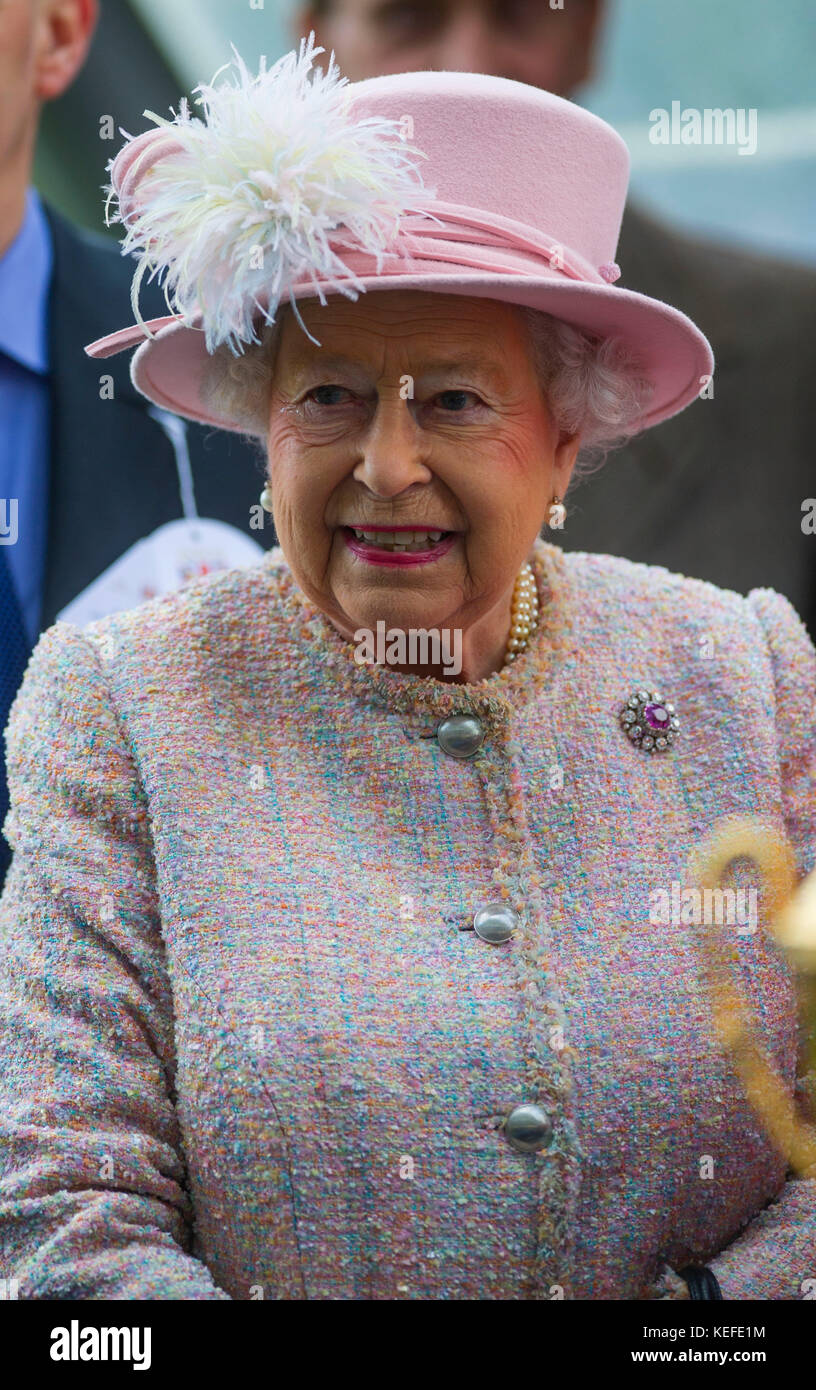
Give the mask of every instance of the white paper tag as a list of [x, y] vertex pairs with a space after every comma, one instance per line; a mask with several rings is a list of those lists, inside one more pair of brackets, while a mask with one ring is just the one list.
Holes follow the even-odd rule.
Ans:
[[234, 568], [247, 568], [257, 563], [265, 553], [263, 546], [227, 523], [208, 518], [173, 519], [132, 546], [57, 614], [56, 621], [65, 620], [81, 627], [109, 614], [135, 607], [151, 598], [171, 592], [194, 580], [216, 571]]

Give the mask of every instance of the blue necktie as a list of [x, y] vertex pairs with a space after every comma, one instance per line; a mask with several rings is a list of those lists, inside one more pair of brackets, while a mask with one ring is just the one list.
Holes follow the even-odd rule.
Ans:
[[1, 831], [9, 804], [6, 776], [4, 731], [7, 723], [11, 706], [21, 683], [31, 650], [25, 630], [20, 606], [5, 553], [5, 547], [0, 544], [0, 890], [13, 853]]

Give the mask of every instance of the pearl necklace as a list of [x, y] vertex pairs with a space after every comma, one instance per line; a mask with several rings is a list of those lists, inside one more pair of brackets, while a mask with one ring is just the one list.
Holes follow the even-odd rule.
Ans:
[[539, 605], [537, 588], [534, 573], [530, 564], [525, 563], [518, 575], [514, 587], [511, 605], [511, 627], [505, 655], [505, 664], [510, 663], [526, 649], [537, 626]]

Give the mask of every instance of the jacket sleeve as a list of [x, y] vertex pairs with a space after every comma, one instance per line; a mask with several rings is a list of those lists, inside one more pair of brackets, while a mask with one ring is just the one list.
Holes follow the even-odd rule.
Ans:
[[[770, 589], [751, 590], [747, 602], [767, 641], [774, 676], [775, 708], [769, 711], [777, 727], [784, 816], [800, 879], [813, 871], [816, 860], [816, 652], [799, 617], [787, 599]], [[791, 1300], [816, 1298], [816, 1178], [797, 1178], [791, 1174], [774, 1200], [749, 1221], [731, 1243], [707, 1263], [719, 1282], [723, 1299]], [[676, 1281], [667, 1269], [662, 1298], [687, 1298], [684, 1281]], [[802, 1077], [799, 1088], [804, 1096], [807, 1078]]]
[[226, 1299], [204, 1264], [191, 1255], [191, 1210], [185, 1187], [185, 1165], [173, 1099], [174, 1050], [172, 997], [163, 948], [146, 800], [127, 742], [122, 734], [94, 642], [73, 625], [58, 623], [41, 635], [14, 703], [6, 732], [10, 809], [3, 828], [14, 853], [0, 904], [0, 1271], [16, 1282], [19, 1299]]

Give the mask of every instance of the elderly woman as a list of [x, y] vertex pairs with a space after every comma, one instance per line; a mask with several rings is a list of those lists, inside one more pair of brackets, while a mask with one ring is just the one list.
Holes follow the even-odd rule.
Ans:
[[[502, 79], [425, 72], [347, 86], [306, 47], [259, 76], [204, 89], [205, 121], [181, 113], [123, 147], [111, 183], [141, 269], [165, 273], [173, 313], [90, 346], [98, 358], [138, 342], [132, 377], [147, 397], [182, 415], [258, 435], [269, 453], [263, 504], [273, 512], [280, 545], [253, 568], [220, 573], [83, 629], [59, 622], [40, 638], [7, 727], [13, 861], [2, 903], [2, 1269], [29, 1298], [543, 1299], [801, 1298], [816, 1267], [816, 1181], [789, 1176], [717, 1041], [699, 959], [703, 924], [671, 909], [692, 852], [721, 815], [747, 812], [791, 837], [800, 875], [814, 866], [816, 656], [791, 605], [769, 589], [742, 595], [606, 555], [566, 554], [539, 531], [560, 526], [577, 455], [650, 426], [712, 392], [709, 345], [683, 314], [617, 286], [613, 260], [628, 175], [626, 148], [610, 127], [568, 102]], [[730, 924], [731, 962], [790, 1096], [799, 1063], [795, 989], [759, 915], [757, 930]], [[735, 884], [754, 884], [745, 862], [731, 870]]]

